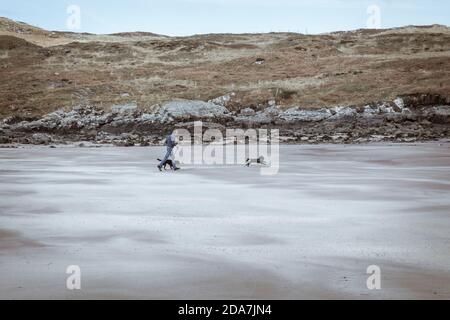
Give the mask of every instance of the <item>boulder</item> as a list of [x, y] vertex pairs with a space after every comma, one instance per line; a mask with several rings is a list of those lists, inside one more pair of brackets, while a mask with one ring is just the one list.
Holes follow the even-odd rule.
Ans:
[[209, 101], [210, 102], [215, 104], [218, 105], [226, 107], [228, 104], [236, 94], [233, 91], [232, 93], [218, 97]]
[[8, 144], [12, 142], [12, 140], [8, 135], [7, 137], [4, 133], [0, 133], [0, 144]]
[[425, 114], [428, 119], [433, 123], [441, 124], [445, 124], [450, 123], [450, 106], [435, 106], [437, 107], [426, 108], [425, 110]]
[[294, 107], [287, 110], [279, 115], [279, 119], [289, 122], [318, 122], [330, 118], [332, 115], [331, 111], [327, 109], [313, 110], [303, 110], [298, 107]]
[[271, 107], [276, 107], [276, 101], [274, 100], [269, 100], [268, 102], [268, 106]]
[[379, 106], [379, 112], [383, 114], [389, 114], [396, 113], [398, 109], [398, 106], [394, 105], [391, 105], [387, 103], [384, 103]]
[[116, 105], [110, 108], [113, 113], [122, 114], [120, 115], [127, 114], [132, 114], [138, 111], [138, 107], [136, 104], [132, 103], [131, 104], [117, 105]]
[[254, 125], [260, 125], [269, 124], [277, 120], [281, 112], [278, 107], [274, 105], [263, 110], [257, 112], [250, 108], [243, 109], [238, 117], [234, 117], [234, 121], [239, 123], [243, 123], [251, 126]]
[[356, 109], [348, 107], [343, 107], [340, 106], [332, 108], [329, 110], [332, 115], [333, 116], [329, 117], [329, 120], [337, 120], [349, 117], [352, 117], [357, 115], [357, 113]]
[[363, 117], [371, 117], [380, 113], [379, 109], [377, 108], [373, 108], [372, 106], [368, 105], [363, 107], [364, 110], [362, 114]]
[[397, 98], [392, 102], [400, 109], [404, 109], [405, 107], [405, 103], [403, 99], [401, 98]]
[[199, 101], [189, 100], [176, 100], [167, 103], [161, 106], [157, 113], [161, 116], [161, 122], [173, 122], [174, 120], [178, 121], [198, 119], [198, 120], [207, 119], [223, 119], [230, 118], [229, 110], [223, 106], [210, 102]]
[[255, 110], [254, 110], [250, 108], [246, 108], [242, 110], [241, 109], [240, 115], [245, 116], [254, 116], [256, 114]]
[[47, 134], [39, 133], [35, 133], [37, 134], [33, 134], [31, 138], [32, 138], [32, 143], [38, 145], [46, 145], [53, 142], [52, 137]]
[[390, 122], [400, 123], [407, 119], [407, 116], [403, 114], [399, 113], [390, 113], [385, 115], [386, 120]]

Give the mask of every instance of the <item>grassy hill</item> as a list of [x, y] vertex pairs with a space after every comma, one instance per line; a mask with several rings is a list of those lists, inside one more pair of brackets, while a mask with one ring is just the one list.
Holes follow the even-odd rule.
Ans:
[[270, 100], [275, 100], [284, 108], [295, 106], [312, 109], [331, 105], [357, 105], [414, 93], [431, 93], [450, 98], [450, 29], [444, 26], [408, 27], [384, 30], [362, 30], [316, 35], [308, 35], [288, 33], [252, 34], [216, 34], [185, 37], [170, 37], [140, 32], [109, 35], [82, 34], [47, 31], [0, 17], [0, 118], [12, 115], [39, 116], [59, 108], [81, 105], [94, 105], [106, 108], [114, 104], [135, 102], [142, 110], [149, 110], [156, 104], [177, 98], [208, 100], [235, 91], [230, 109], [264, 106]]

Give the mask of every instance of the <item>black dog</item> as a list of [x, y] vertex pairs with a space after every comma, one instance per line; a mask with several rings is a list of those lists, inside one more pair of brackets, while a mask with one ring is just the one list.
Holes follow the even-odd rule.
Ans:
[[[167, 170], [167, 166], [169, 166], [171, 170], [174, 170], [175, 168], [174, 164], [172, 160], [169, 159], [163, 164], [164, 170]], [[162, 160], [160, 159], [156, 159], [161, 162]]]
[[256, 164], [267, 165], [267, 162], [266, 162], [264, 157], [262, 156], [256, 159], [252, 159], [248, 158], [245, 165], [246, 167], [250, 167], [251, 164]]

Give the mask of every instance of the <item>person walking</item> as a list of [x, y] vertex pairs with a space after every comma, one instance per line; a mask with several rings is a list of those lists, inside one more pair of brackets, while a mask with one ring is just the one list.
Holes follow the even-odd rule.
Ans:
[[158, 168], [161, 172], [163, 167], [169, 159], [169, 158], [173, 158], [172, 159], [173, 164], [175, 172], [176, 171], [181, 169], [176, 166], [173, 156], [173, 149], [177, 146], [176, 137], [175, 133], [173, 133], [168, 136], [167, 136], [165, 144], [167, 148], [167, 151], [165, 156], [158, 166]]

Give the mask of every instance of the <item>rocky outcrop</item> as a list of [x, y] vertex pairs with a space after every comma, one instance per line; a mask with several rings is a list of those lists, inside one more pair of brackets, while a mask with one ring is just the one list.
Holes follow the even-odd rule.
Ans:
[[249, 127], [253, 127], [263, 125], [269, 125], [276, 122], [279, 119], [282, 112], [277, 106], [269, 106], [269, 107], [261, 111], [256, 112], [255, 110], [248, 108], [244, 109], [237, 115], [233, 117], [234, 123], [242, 125], [245, 125]]
[[212, 120], [221, 121], [231, 119], [231, 116], [228, 109], [222, 105], [216, 104], [213, 102], [196, 101], [184, 100], [177, 100], [166, 103], [159, 108], [156, 114], [158, 117], [158, 121], [165, 123], [179, 122], [197, 120]]
[[318, 122], [329, 118], [333, 115], [329, 109], [311, 110], [304, 110], [299, 107], [295, 107], [287, 110], [280, 115], [279, 118], [282, 121], [293, 123], [298, 122]]
[[229, 106], [228, 105], [236, 95], [233, 91], [232, 93], [221, 96], [211, 100], [209, 102], [225, 107]]
[[175, 100], [159, 106], [154, 106], [151, 113], [141, 111], [136, 104], [118, 105], [107, 111], [91, 106], [82, 106], [69, 110], [59, 110], [38, 119], [5, 118], [0, 123], [0, 144], [13, 143], [45, 144], [62, 143], [69, 141], [89, 141], [100, 144], [111, 144], [119, 146], [126, 146], [159, 144], [163, 137], [174, 128], [191, 128], [194, 121], [202, 120], [206, 124], [203, 128], [214, 128], [222, 130], [229, 128], [278, 128], [284, 142], [311, 143], [331, 142], [338, 143], [355, 143], [371, 141], [400, 141], [407, 142], [442, 138], [450, 136], [450, 104], [441, 104], [439, 97], [432, 97], [425, 95], [421, 97], [401, 97], [391, 101], [387, 101], [360, 106], [341, 106], [309, 110], [299, 107], [294, 107], [283, 110], [272, 101], [263, 109], [243, 108], [238, 112], [231, 112], [224, 106], [227, 102], [227, 98], [221, 97], [208, 102], [183, 100]]

